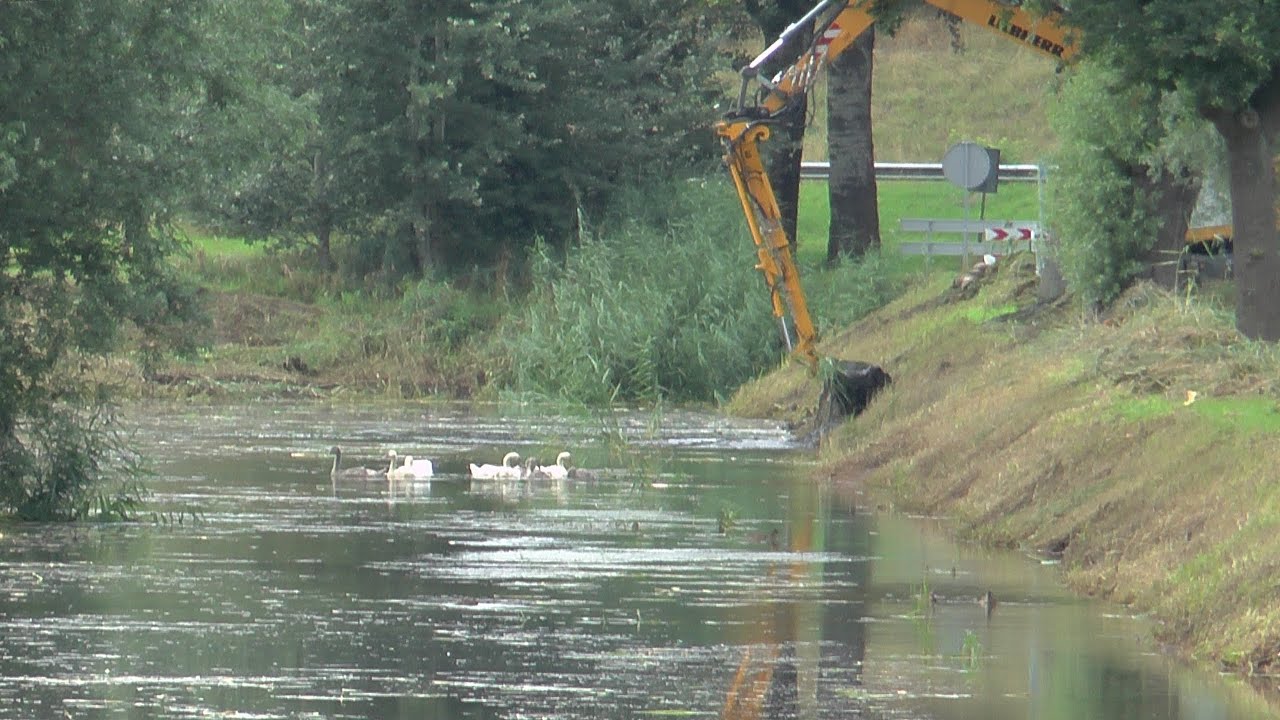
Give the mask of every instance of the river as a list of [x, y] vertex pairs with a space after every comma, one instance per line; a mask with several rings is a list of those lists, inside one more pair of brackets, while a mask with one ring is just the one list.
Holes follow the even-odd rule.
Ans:
[[[1147, 623], [1122, 609], [1077, 599], [1060, 585], [1057, 567], [1037, 558], [952, 544], [934, 520], [878, 514], [853, 491], [835, 492], [813, 481], [813, 451], [794, 446], [784, 428], [676, 410], [565, 418], [527, 407], [263, 405], [151, 407], [130, 412], [133, 441], [155, 470], [146, 522], [109, 525], [8, 525], [0, 542], [0, 718], [649, 718], [1135, 718], [1217, 720], [1271, 716], [1269, 706], [1241, 682], [1185, 668], [1153, 650]], [[468, 462], [496, 462], [509, 449], [550, 462], [564, 448], [596, 479], [502, 483], [470, 480]], [[388, 449], [434, 460], [436, 475], [427, 481], [332, 480], [333, 445], [342, 446], [344, 463], [383, 466]]]

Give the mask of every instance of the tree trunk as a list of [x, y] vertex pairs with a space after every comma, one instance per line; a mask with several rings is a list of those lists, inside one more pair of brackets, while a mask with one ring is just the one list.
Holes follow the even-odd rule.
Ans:
[[849, 48], [830, 65], [828, 72], [828, 146], [830, 163], [829, 192], [831, 218], [827, 257], [828, 264], [837, 264], [842, 256], [860, 256], [881, 246], [880, 235], [871, 112], [873, 58], [875, 30], [872, 25]]
[[317, 226], [316, 231], [317, 251], [316, 249], [317, 261], [321, 269], [327, 272], [332, 272], [337, 269], [332, 257], [331, 246], [332, 225], [322, 219]]
[[1255, 93], [1250, 107], [1238, 112], [1219, 111], [1206, 113], [1227, 142], [1234, 245], [1234, 273], [1236, 284], [1236, 324], [1241, 333], [1250, 338], [1269, 341], [1280, 340], [1280, 242], [1276, 227], [1276, 175], [1273, 163], [1273, 141], [1280, 126], [1280, 82], [1272, 82]]
[[317, 149], [313, 156], [313, 171], [311, 193], [314, 215], [316, 222], [317, 261], [321, 269], [328, 272], [336, 270], [331, 251], [331, 239], [333, 223], [332, 210], [324, 199], [327, 169], [323, 153]]
[[[794, 111], [781, 124], [775, 125], [769, 142], [761, 149], [768, 156], [767, 167], [769, 179], [779, 206], [782, 225], [794, 252], [797, 243], [796, 224], [798, 213], [802, 148], [807, 112], [807, 98], [797, 98]], [[777, 37], [793, 22], [801, 17], [812, 5], [805, 0], [748, 0], [745, 4], [747, 11], [756, 21], [768, 42]], [[797, 33], [790, 42], [775, 55], [778, 61], [769, 63], [762, 70], [768, 78], [793, 62], [813, 39], [811, 30]]]
[[794, 255], [798, 243], [797, 226], [803, 143], [808, 100], [805, 96], [797, 101], [795, 112], [789, 116], [773, 137], [770, 162], [768, 173], [778, 203], [782, 224], [790, 243], [791, 249]]
[[1153, 199], [1155, 212], [1160, 222], [1154, 246], [1138, 260], [1150, 269], [1150, 278], [1161, 286], [1172, 290], [1176, 289], [1181, 256], [1186, 246], [1185, 237], [1188, 228], [1190, 215], [1201, 187], [1200, 177], [1187, 173], [1177, 176], [1165, 173], [1154, 179], [1150, 177], [1150, 169], [1144, 165], [1132, 169], [1131, 176], [1138, 187]]
[[413, 235], [413, 243], [410, 249], [417, 277], [426, 277], [429, 270], [433, 265], [432, 248], [432, 234], [435, 228], [432, 220], [433, 210], [430, 204], [423, 199], [416, 205], [419, 212], [412, 223]]

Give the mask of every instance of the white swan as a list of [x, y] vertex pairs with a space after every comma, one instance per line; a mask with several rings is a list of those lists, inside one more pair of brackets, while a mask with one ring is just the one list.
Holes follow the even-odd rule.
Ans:
[[392, 479], [403, 479], [433, 477], [433, 464], [429, 459], [421, 458], [415, 458], [410, 455], [405, 456], [402, 464], [397, 468], [396, 464], [397, 453], [393, 450], [388, 453], [390, 460], [387, 476]]
[[571, 454], [566, 451], [558, 454], [556, 464], [539, 468], [546, 478], [557, 480], [561, 480], [566, 479], [569, 475], [569, 468], [567, 463], [571, 458]]
[[341, 449], [334, 445], [330, 450], [334, 457], [333, 464], [331, 470], [331, 478], [344, 478], [349, 479], [372, 478], [381, 477], [384, 473], [378, 470], [362, 467], [340, 468], [341, 456]]
[[473, 463], [469, 465], [472, 478], [483, 479], [521, 479], [525, 469], [519, 466], [520, 455], [515, 452], [509, 452], [503, 458], [501, 465], [486, 464], [478, 465]]

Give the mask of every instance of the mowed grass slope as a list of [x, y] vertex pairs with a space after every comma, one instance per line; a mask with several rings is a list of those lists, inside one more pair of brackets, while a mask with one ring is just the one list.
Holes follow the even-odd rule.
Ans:
[[[881, 363], [894, 381], [863, 415], [835, 430], [823, 447], [821, 476], [841, 488], [861, 489], [898, 510], [950, 517], [960, 536], [1062, 557], [1067, 581], [1079, 591], [1125, 603], [1156, 618], [1157, 638], [1199, 658], [1244, 673], [1274, 672], [1280, 646], [1280, 605], [1274, 598], [1280, 559], [1280, 487], [1274, 483], [1280, 460], [1280, 352], [1275, 345], [1248, 341], [1235, 332], [1231, 312], [1212, 293], [1178, 298], [1144, 283], [1132, 288], [1100, 322], [1083, 322], [1070, 302], [1038, 307], [1031, 257], [1014, 258], [973, 298], [957, 293], [944, 278], [918, 284], [901, 299], [829, 338], [820, 348], [825, 356]], [[733, 413], [787, 417], [801, 423], [816, 406], [819, 383], [794, 364], [743, 388], [728, 406]]]
[[[1243, 674], [1275, 674], [1280, 656], [1280, 606], [1275, 593], [1280, 566], [1280, 487], [1275, 482], [1280, 454], [1280, 349], [1242, 338], [1234, 328], [1230, 284], [1216, 282], [1176, 296], [1140, 282], [1099, 319], [1086, 318], [1070, 300], [1038, 305], [1031, 257], [1014, 257], [972, 297], [951, 288], [951, 274], [922, 275], [901, 298], [848, 328], [829, 328], [819, 351], [827, 357], [877, 362], [894, 380], [865, 413], [827, 436], [818, 476], [845, 492], [867, 491], [876, 502], [902, 511], [949, 517], [959, 536], [1061, 558], [1068, 583], [1081, 592], [1119, 601], [1152, 616], [1158, 640], [1200, 660]], [[973, 140], [1002, 148], [1005, 162], [1040, 163], [1056, 146], [1044, 118], [1044, 92], [1055, 82], [1052, 63], [980, 30], [962, 29], [966, 53], [952, 56], [945, 26], [917, 20], [877, 46], [875, 86], [876, 144], [880, 160], [937, 161], [951, 142]], [[816, 407], [820, 384], [795, 362], [740, 389], [727, 408], [736, 414], [783, 417], [803, 426]], [[895, 228], [900, 217], [957, 217], [959, 191], [924, 191], [916, 184], [881, 183], [881, 220], [887, 248], [905, 239]], [[824, 249], [823, 187], [810, 184], [802, 193], [801, 255]], [[1003, 219], [1034, 219], [1035, 195], [1003, 186], [986, 216]], [[807, 151], [810, 159], [822, 159], [820, 102]]]

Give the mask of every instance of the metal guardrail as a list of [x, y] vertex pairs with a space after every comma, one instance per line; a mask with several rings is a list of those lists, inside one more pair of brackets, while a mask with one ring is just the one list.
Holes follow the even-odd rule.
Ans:
[[1030, 239], [1033, 234], [1039, 231], [1039, 222], [1029, 220], [985, 220], [902, 218], [900, 222], [901, 230], [909, 232], [975, 234], [984, 237], [988, 231], [997, 230], [1006, 231], [1015, 236], [1025, 235], [1025, 239]]
[[[902, 218], [899, 227], [906, 232], [925, 233], [926, 239], [922, 242], [904, 242], [899, 245], [899, 250], [902, 254], [931, 256], [959, 256], [993, 254], [1004, 255], [1019, 250], [1035, 249], [1040, 225], [1035, 221]], [[961, 241], [936, 241], [937, 234], [950, 235], [962, 234], [965, 239]], [[967, 238], [971, 234], [977, 237], [972, 239]]]
[[[909, 179], [941, 181], [945, 179], [941, 163], [896, 163], [878, 162], [874, 164], [877, 180], [898, 180]], [[1041, 167], [1037, 165], [1021, 164], [1008, 165], [1000, 164], [998, 170], [999, 180], [1003, 182], [1036, 182], [1041, 176]], [[825, 180], [829, 178], [830, 163], [823, 161], [801, 162], [801, 178], [807, 180]]]
[[988, 241], [976, 241], [966, 244], [955, 242], [904, 242], [899, 245], [899, 252], [905, 255], [921, 255], [927, 258], [937, 256], [967, 256], [991, 254], [999, 256], [1009, 254], [1016, 250], [1029, 249], [1029, 243], [1025, 242], [1015, 243]]

